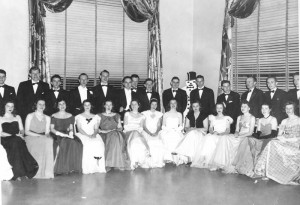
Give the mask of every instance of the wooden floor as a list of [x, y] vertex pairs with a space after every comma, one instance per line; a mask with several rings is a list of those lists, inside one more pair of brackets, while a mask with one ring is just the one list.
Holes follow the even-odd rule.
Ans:
[[185, 166], [175, 167], [170, 165], [162, 169], [138, 169], [134, 171], [112, 171], [106, 174], [101, 174], [85, 175], [77, 174], [58, 176], [51, 180], [30, 180], [2, 182], [2, 196], [3, 204], [16, 205], [36, 205], [45, 204], [57, 205], [64, 204], [68, 205], [81, 204], [79, 205], [91, 204], [104, 205], [109, 204], [128, 205], [126, 204], [151, 205], [155, 204], [168, 205], [184, 204], [187, 205], [193, 204], [197, 205], [202, 204], [243, 205], [245, 204], [254, 205], [300, 205], [300, 186], [291, 186], [281, 185], [272, 181], [257, 181], [244, 176], [235, 174], [227, 175], [220, 172], [211, 172], [205, 169], [190, 168]]

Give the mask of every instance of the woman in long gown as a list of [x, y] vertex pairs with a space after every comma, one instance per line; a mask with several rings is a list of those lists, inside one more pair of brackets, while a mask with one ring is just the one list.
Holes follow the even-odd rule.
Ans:
[[127, 149], [128, 154], [130, 159], [130, 168], [133, 170], [138, 167], [145, 168], [150, 168], [149, 164], [150, 160], [150, 149], [148, 144], [146, 140], [143, 135], [143, 126], [145, 118], [145, 116], [138, 112], [138, 110], [140, 106], [138, 101], [134, 99], [134, 100], [131, 101], [130, 107], [131, 111], [130, 112], [126, 112], [124, 118], [124, 131], [126, 135]]
[[29, 152], [27, 148], [26, 144], [24, 140], [24, 130], [23, 126], [22, 121], [19, 115], [15, 115], [14, 112], [15, 103], [11, 101], [5, 102], [5, 111], [4, 115], [0, 119], [0, 123], [1, 143], [5, 149], [7, 153], [8, 162], [12, 165], [12, 169], [14, 174], [13, 180], [26, 176], [28, 178], [32, 178], [37, 173], [38, 169], [38, 165], [36, 161]]
[[296, 105], [292, 102], [287, 102], [285, 106], [285, 110], [288, 117], [281, 122], [279, 129], [277, 138], [271, 140], [266, 146], [259, 157], [255, 166], [255, 173], [265, 179], [269, 178], [279, 183], [284, 184], [299, 184], [300, 168], [300, 148], [299, 150], [300, 142], [300, 118], [294, 114]]
[[75, 120], [73, 115], [65, 111], [67, 107], [65, 99], [58, 99], [57, 102], [58, 112], [52, 115], [50, 128], [52, 137], [54, 138], [54, 154], [56, 155], [55, 159], [54, 174], [67, 174], [71, 172], [82, 172], [82, 144], [80, 140], [74, 135], [73, 129]]
[[255, 123], [255, 117], [249, 113], [250, 108], [247, 101], [243, 101], [241, 104], [241, 110], [243, 114], [238, 117], [237, 121], [236, 130], [235, 134], [221, 135], [218, 141], [215, 151], [209, 164], [210, 170], [222, 169], [226, 173], [236, 173], [235, 168], [232, 164], [237, 152], [238, 147], [240, 143], [244, 138], [253, 134]]
[[194, 160], [192, 162], [191, 167], [204, 168], [210, 168], [209, 164], [215, 151], [216, 147], [220, 137], [226, 135], [230, 134], [230, 125], [233, 121], [231, 117], [224, 115], [225, 110], [224, 106], [221, 102], [220, 104], [216, 104], [216, 115], [209, 115], [208, 119], [210, 126], [209, 130], [209, 134], [203, 136], [202, 142], [199, 145], [195, 154]]
[[128, 167], [126, 151], [126, 145], [122, 130], [123, 129], [121, 124], [120, 115], [116, 113], [112, 112], [113, 108], [113, 104], [112, 100], [105, 100], [104, 106], [105, 112], [99, 114], [100, 118], [101, 118], [100, 123], [99, 133], [101, 136], [105, 145], [105, 157], [106, 161], [105, 163], [107, 171], [113, 168], [124, 170]]
[[261, 111], [264, 117], [258, 120], [257, 132], [250, 136], [245, 138], [240, 144], [233, 164], [238, 173], [246, 175], [250, 177], [256, 177], [254, 174], [254, 166], [256, 162], [259, 155], [268, 142], [277, 135], [277, 122], [276, 118], [270, 115], [271, 110], [269, 104], [262, 104]]
[[45, 100], [38, 99], [35, 105], [36, 111], [27, 115], [25, 123], [25, 135], [26, 135], [25, 139], [28, 150], [37, 162], [39, 166], [39, 169], [37, 173], [33, 178], [54, 178], [54, 174], [53, 169], [54, 169], [53, 146], [53, 139], [50, 135], [50, 117], [44, 114], [45, 106]]
[[7, 154], [5, 150], [1, 144], [0, 145], [0, 166], [1, 164], [0, 169], [0, 182], [4, 180], [11, 180], [13, 177], [14, 176], [11, 165], [9, 163], [7, 158]]
[[76, 135], [81, 141], [83, 145], [82, 164], [82, 174], [102, 173], [106, 173], [105, 164], [105, 147], [102, 139], [98, 133], [98, 130], [100, 122], [100, 117], [91, 113], [92, 105], [89, 100], [84, 100], [82, 104], [83, 104], [83, 112], [75, 117], [75, 121], [78, 131]]
[[184, 137], [178, 145], [174, 153], [187, 157], [187, 163], [191, 163], [195, 161], [195, 156], [199, 149], [200, 149], [208, 129], [208, 122], [207, 115], [200, 111], [201, 110], [199, 101], [192, 102], [191, 109], [191, 110], [187, 115], [185, 121], [185, 130], [186, 132]]
[[177, 165], [179, 165], [187, 162], [187, 159], [183, 158], [179, 155], [175, 155], [177, 146], [181, 142], [184, 137], [183, 133], [182, 132], [183, 128], [182, 115], [181, 113], [177, 111], [177, 103], [176, 99], [171, 99], [169, 103], [169, 108], [170, 110], [163, 115], [163, 122], [162, 129], [159, 134], [159, 136], [163, 143], [165, 150], [164, 160], [168, 163], [173, 163]]
[[148, 110], [141, 113], [145, 116], [144, 126], [144, 130], [143, 135], [145, 138], [149, 146], [151, 155], [150, 162], [149, 166], [152, 168], [159, 167], [163, 167], [165, 166], [164, 159], [164, 149], [163, 144], [161, 140], [158, 136], [159, 131], [161, 130], [162, 122], [162, 118], [163, 114], [160, 112], [156, 110], [158, 104], [158, 100], [154, 98], [150, 100], [150, 110]]

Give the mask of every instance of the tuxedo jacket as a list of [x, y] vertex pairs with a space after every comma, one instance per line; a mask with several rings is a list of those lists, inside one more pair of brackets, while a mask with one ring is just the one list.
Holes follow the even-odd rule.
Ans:
[[[142, 90], [137, 93], [139, 101], [140, 101], [141, 107], [140, 111], [142, 112], [150, 109], [150, 101], [147, 94], [146, 90]], [[156, 110], [160, 111], [160, 97], [158, 93], [153, 91], [152, 91], [150, 99], [155, 98], [158, 100], [157, 108]]]
[[101, 113], [103, 110], [103, 105], [106, 100], [112, 100], [115, 105], [114, 95], [115, 97], [115, 90], [113, 86], [109, 85], [107, 87], [107, 92], [105, 97], [104, 92], [102, 88], [101, 84], [99, 84], [92, 88], [94, 103], [96, 113]]
[[202, 95], [200, 100], [199, 92], [198, 88], [195, 89], [191, 91], [190, 96], [190, 101], [191, 103], [197, 100], [199, 100], [201, 104], [202, 109], [202, 113], [203, 112], [209, 115], [210, 113], [211, 115], [214, 111], [215, 103], [214, 97], [214, 93], [212, 89], [205, 87], [203, 89]]
[[[177, 100], [178, 106], [178, 111], [182, 113], [185, 111], [187, 104], [187, 96], [186, 91], [183, 90], [179, 88], [178, 89], [177, 93], [176, 91], [175, 99]], [[171, 88], [170, 88], [166, 90], [165, 90], [162, 95], [163, 101], [163, 105], [165, 110], [167, 111], [168, 109], [168, 105], [171, 99], [173, 99], [173, 93]]]
[[4, 104], [8, 101], [14, 101], [15, 103], [16, 99], [16, 95], [14, 87], [6, 85], [4, 85], [3, 88], [4, 88], [4, 92], [3, 97], [1, 94], [0, 97], [0, 113], [4, 113]]
[[[70, 101], [71, 113], [75, 116], [79, 114], [83, 111], [82, 108], [82, 103], [80, 93], [78, 87], [70, 91]], [[93, 101], [93, 91], [89, 89], [87, 89], [87, 100], [89, 100], [92, 102], [92, 106], [94, 104]]]
[[265, 102], [271, 105], [272, 110], [271, 111], [271, 115], [275, 117], [276, 117], [278, 124], [280, 124], [283, 119], [287, 117], [285, 113], [284, 106], [287, 100], [287, 94], [286, 92], [282, 90], [277, 88], [275, 93], [274, 94], [272, 100], [270, 94], [271, 92], [269, 91], [265, 92], [264, 99], [265, 97]]
[[229, 115], [235, 122], [240, 113], [240, 96], [238, 93], [231, 91], [228, 96], [227, 101], [224, 93], [218, 96], [217, 99], [217, 103], [221, 103], [224, 105], [227, 115]]
[[[264, 94], [262, 90], [255, 88], [254, 88], [251, 95], [249, 102], [250, 110], [249, 112], [256, 118], [262, 118], [263, 116], [261, 112], [261, 105], [263, 104], [264, 100]], [[243, 93], [241, 97], [241, 100], [247, 100], [248, 91], [247, 91]]]
[[29, 80], [20, 83], [18, 88], [17, 95], [17, 103], [18, 111], [24, 123], [28, 113], [30, 113], [34, 111], [33, 106], [36, 100], [40, 98], [44, 99], [45, 95], [45, 94], [49, 89], [49, 84], [39, 80], [36, 92], [35, 94], [31, 80]]
[[45, 92], [46, 107], [45, 114], [49, 115], [50, 116], [54, 113], [58, 111], [57, 106], [57, 101], [58, 99], [62, 99], [65, 100], [67, 107], [67, 111], [70, 112], [70, 99], [69, 92], [65, 90], [61, 89], [59, 91], [57, 98], [56, 97], [53, 89], [49, 89], [49, 90]]
[[299, 100], [297, 98], [297, 89], [293, 89], [289, 90], [287, 94], [288, 96], [288, 100], [294, 102], [296, 104], [296, 108], [295, 113], [296, 114], [299, 116], [300, 112], [299, 114]]
[[[122, 89], [120, 89], [116, 91], [116, 95], [115, 100], [116, 102], [115, 109], [118, 113], [121, 106], [122, 107], [125, 109], [127, 107], [127, 103], [126, 96], [124, 88]], [[138, 96], [136, 92], [131, 91], [131, 97], [132, 101], [134, 99], [138, 99]]]
[[[137, 87], [137, 89], [135, 93], [138, 94], [138, 93], [146, 90], [145, 87]], [[134, 91], [133, 90], [133, 92], [134, 92]]]

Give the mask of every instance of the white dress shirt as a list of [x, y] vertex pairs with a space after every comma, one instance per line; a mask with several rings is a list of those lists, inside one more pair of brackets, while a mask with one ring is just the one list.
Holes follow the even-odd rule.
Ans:
[[[33, 85], [34, 95], [36, 93], [38, 86], [38, 84], [34, 84], [36, 85]], [[37, 83], [39, 83], [39, 81], [35, 82], [32, 80], [32, 84]]]
[[78, 85], [79, 95], [80, 93], [81, 102], [82, 102], [87, 99], [87, 88], [86, 87], [82, 87], [81, 84], [79, 87]]
[[0, 86], [0, 92], [2, 99], [4, 96], [4, 86], [3, 88], [4, 84], [1, 88]]
[[149, 99], [149, 102], [151, 100], [152, 92], [150, 91], [146, 91], [148, 99]]
[[298, 90], [297, 93], [297, 99], [300, 99], [300, 90]]
[[253, 88], [249, 90], [247, 96], [246, 100], [249, 102], [251, 98], [254, 88]]
[[125, 93], [126, 97], [126, 100], [127, 104], [125, 110], [128, 110], [132, 99], [131, 92], [132, 92], [131, 89], [128, 89], [124, 88]]
[[55, 90], [54, 88], [53, 90], [54, 94], [57, 100], [59, 93], [60, 89]]
[[175, 93], [174, 90], [176, 89], [170, 89], [172, 90], [172, 94], [175, 99], [175, 97], [178, 91], [178, 88]]
[[271, 90], [271, 91], [275, 90], [273, 91], [275, 92], [270, 92], [271, 99], [273, 99], [273, 97], [277, 89], [276, 87], [275, 89]]
[[[203, 90], [204, 86], [200, 87], [202, 88], [198, 88], [199, 92], [199, 98], [201, 99], [203, 92]], [[226, 98], [226, 100], [227, 100], [227, 99]]]
[[108, 84], [106, 83], [101, 83], [101, 85], [105, 98], [107, 94], [107, 92], [108, 86], [107, 88]]

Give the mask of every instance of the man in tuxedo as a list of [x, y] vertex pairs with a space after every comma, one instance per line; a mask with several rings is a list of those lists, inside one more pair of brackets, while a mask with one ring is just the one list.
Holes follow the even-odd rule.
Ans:
[[117, 91], [116, 100], [116, 109], [119, 113], [121, 116], [121, 120], [123, 120], [125, 112], [129, 111], [131, 102], [133, 99], [137, 99], [138, 96], [137, 95], [134, 91], [131, 90], [132, 85], [132, 81], [130, 76], [125, 76], [122, 81], [123, 87], [123, 88]]
[[144, 88], [139, 88], [138, 85], [140, 79], [138, 75], [137, 74], [133, 74], [131, 75], [132, 83], [132, 88], [131, 88], [133, 92], [137, 93], [144, 90]]
[[217, 97], [217, 103], [220, 103], [224, 105], [226, 112], [226, 114], [230, 116], [233, 120], [233, 122], [230, 127], [230, 131], [231, 133], [235, 133], [236, 123], [237, 117], [239, 116], [240, 112], [240, 96], [238, 93], [231, 91], [231, 85], [230, 81], [226, 80], [223, 80], [221, 83], [223, 93]]
[[153, 98], [157, 99], [158, 103], [157, 106], [157, 110], [160, 111], [160, 97], [158, 93], [154, 91], [153, 90], [154, 83], [152, 79], [151, 78], [147, 78], [145, 81], [144, 85], [146, 89], [144, 90], [138, 91], [138, 98], [140, 102], [141, 106], [141, 107], [140, 111], [142, 112], [150, 109], [150, 100]]
[[241, 100], [245, 100], [249, 102], [250, 110], [250, 112], [257, 120], [263, 116], [261, 112], [261, 105], [263, 104], [264, 100], [264, 94], [262, 90], [256, 88], [257, 81], [256, 77], [252, 76], [248, 76], [246, 80], [246, 86], [248, 90], [249, 91], [244, 92], [241, 97]]
[[57, 108], [57, 100], [60, 99], [64, 99], [67, 105], [67, 108], [69, 108], [69, 92], [60, 88], [61, 82], [61, 76], [60, 76], [56, 74], [51, 77], [51, 82], [52, 88], [45, 92], [45, 96], [46, 104], [45, 114], [49, 115], [50, 116], [54, 113], [58, 111]]
[[[0, 70], [0, 113], [3, 114], [5, 112], [4, 107], [5, 103], [8, 101], [15, 101], [16, 99], [16, 95], [14, 87], [6, 85], [5, 83], [6, 79], [6, 71], [1, 69]], [[17, 109], [16, 107], [15, 109]]]
[[164, 90], [162, 95], [163, 100], [163, 104], [165, 111], [168, 111], [169, 103], [171, 99], [176, 99], [178, 108], [178, 111], [182, 113], [185, 111], [187, 104], [187, 96], [186, 91], [183, 90], [179, 88], [180, 83], [180, 79], [176, 76], [172, 78], [170, 83], [171, 87], [171, 88]]
[[101, 113], [103, 110], [103, 105], [106, 100], [112, 100], [115, 105], [114, 98], [114, 94], [115, 90], [111, 84], [110, 86], [108, 82], [109, 80], [109, 71], [105, 70], [103, 70], [100, 74], [100, 84], [99, 84], [92, 88], [95, 106], [95, 109], [96, 113]]
[[190, 96], [190, 101], [191, 103], [197, 101], [199, 101], [201, 105], [201, 110], [202, 112], [207, 114], [208, 115], [213, 113], [215, 105], [214, 94], [213, 90], [204, 86], [204, 78], [202, 75], [198, 75], [196, 78], [196, 80], [197, 88], [191, 91]]
[[296, 72], [293, 76], [294, 81], [295, 89], [292, 89], [288, 91], [288, 100], [293, 102], [297, 105], [296, 106], [295, 114], [299, 116], [300, 115], [299, 110], [300, 97], [299, 82], [299, 72]]
[[266, 103], [269, 103], [267, 104], [271, 105], [271, 115], [275, 117], [276, 117], [278, 124], [280, 124], [283, 119], [287, 117], [286, 116], [284, 109], [284, 106], [287, 100], [287, 93], [284, 91], [276, 87], [278, 83], [276, 77], [268, 77], [267, 80], [267, 85], [269, 89], [269, 91], [265, 92], [264, 98]]
[[78, 78], [79, 84], [80, 84], [77, 88], [73, 89], [70, 93], [71, 109], [71, 113], [75, 116], [81, 113], [82, 111], [82, 102], [85, 100], [91, 100], [93, 105], [93, 91], [90, 90], [86, 87], [88, 82], [88, 75], [85, 73], [81, 73]]
[[27, 114], [33, 112], [33, 106], [37, 99], [43, 98], [44, 100], [45, 94], [49, 89], [49, 84], [44, 82], [40, 80], [40, 69], [36, 67], [32, 67], [29, 71], [31, 79], [20, 83], [18, 88], [17, 95], [17, 102], [18, 112], [19, 112], [23, 122], [24, 124]]

